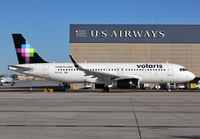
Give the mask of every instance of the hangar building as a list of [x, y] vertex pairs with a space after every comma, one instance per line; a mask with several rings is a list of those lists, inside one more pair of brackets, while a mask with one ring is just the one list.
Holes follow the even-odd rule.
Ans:
[[120, 25], [88, 24], [70, 24], [70, 41], [71, 55], [79, 62], [83, 62], [87, 61], [88, 63], [93, 62], [98, 63], [102, 62], [125, 63], [140, 63], [138, 62], [147, 63], [164, 63], [166, 62], [178, 64], [185, 66], [188, 70], [192, 71], [196, 76], [196, 77], [200, 77], [200, 25]]

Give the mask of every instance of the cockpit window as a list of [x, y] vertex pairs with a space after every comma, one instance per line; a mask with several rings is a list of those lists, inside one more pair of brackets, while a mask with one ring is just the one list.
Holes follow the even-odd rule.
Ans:
[[180, 71], [189, 71], [185, 68], [180, 68]]

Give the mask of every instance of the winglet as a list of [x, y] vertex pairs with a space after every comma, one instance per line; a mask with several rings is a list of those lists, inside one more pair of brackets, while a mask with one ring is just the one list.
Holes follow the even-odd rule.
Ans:
[[80, 67], [74, 58], [70, 55], [69, 55], [71, 60], [72, 60], [73, 63], [76, 68], [79, 68]]

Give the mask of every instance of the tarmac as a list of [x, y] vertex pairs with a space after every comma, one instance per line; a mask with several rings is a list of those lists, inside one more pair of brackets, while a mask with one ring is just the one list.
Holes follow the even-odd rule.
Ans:
[[155, 91], [112, 90], [108, 93], [102, 93], [101, 90], [67, 90], [63, 92], [26, 91], [18, 89], [18, 91], [4, 91], [0, 89], [0, 137], [3, 139], [200, 139], [200, 92], [196, 91], [194, 92], [182, 91], [168, 93], [164, 91], [161, 92]]

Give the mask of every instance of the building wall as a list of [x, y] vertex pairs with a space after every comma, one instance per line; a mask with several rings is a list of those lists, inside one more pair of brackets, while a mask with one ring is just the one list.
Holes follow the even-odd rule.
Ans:
[[167, 60], [170, 64], [171, 63], [179, 64], [184, 66], [189, 70], [193, 72], [197, 77], [200, 77], [200, 61], [199, 63], [200, 55], [200, 44], [196, 44], [192, 43], [191, 44], [187, 43], [180, 44], [176, 43], [72, 43], [70, 44], [71, 50], [71, 55], [79, 62], [85, 62], [85, 61], [89, 63], [92, 62], [98, 63], [103, 62], [109, 62], [118, 63], [122, 62], [131, 63], [135, 63], [139, 62], [146, 63], [152, 62], [153, 63], [165, 63]]

